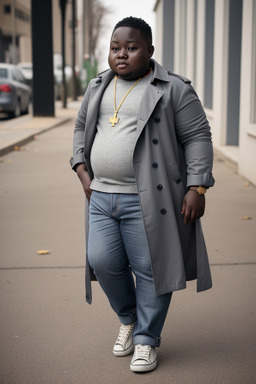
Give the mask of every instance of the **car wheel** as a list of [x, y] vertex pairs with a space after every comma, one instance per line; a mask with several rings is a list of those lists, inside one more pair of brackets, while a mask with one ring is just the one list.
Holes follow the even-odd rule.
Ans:
[[29, 112], [29, 101], [25, 109], [22, 113], [24, 114], [28, 114]]
[[12, 114], [13, 117], [19, 117], [21, 114], [21, 106], [19, 98], [16, 103], [15, 108]]

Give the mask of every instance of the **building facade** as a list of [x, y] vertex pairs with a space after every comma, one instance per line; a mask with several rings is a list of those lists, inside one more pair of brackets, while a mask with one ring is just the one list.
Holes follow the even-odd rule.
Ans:
[[155, 5], [156, 21], [156, 49], [155, 56], [157, 60], [170, 70], [187, 77], [191, 80], [204, 106], [212, 130], [214, 147], [216, 152], [231, 163], [238, 171], [242, 175], [256, 186], [256, 44], [256, 0], [158, 0]]
[[[7, 62], [16, 64], [20, 62], [31, 62], [32, 60], [31, 19], [31, 0], [0, 0], [0, 62]], [[53, 35], [53, 46], [54, 54], [61, 55], [61, 13], [59, 4], [59, 0], [52, 0]], [[66, 63], [71, 66], [72, 62], [72, 2], [67, 0], [66, 11], [65, 36], [66, 44]], [[76, 40], [80, 35], [81, 23], [78, 24], [76, 30]], [[76, 62], [79, 63], [79, 51], [77, 48], [77, 57]]]
[[0, 62], [18, 63], [22, 61], [30, 62], [32, 57], [31, 52], [31, 25], [30, 2], [29, 0], [21, 0], [17, 1], [13, 0], [0, 0]]
[[[32, 45], [31, 30], [32, 26], [31, 11], [31, 0], [0, 0], [0, 62], [4, 62], [16, 64], [22, 62], [32, 63]], [[74, 42], [73, 38], [75, 35], [75, 56], [76, 72], [80, 70], [80, 75], [81, 83], [86, 84], [93, 66], [94, 73], [96, 70], [89, 60], [91, 49], [90, 45], [91, 37], [92, 8], [93, 0], [75, 0], [75, 33], [73, 36], [72, 23], [73, 17], [72, 0], [67, 0], [65, 15], [65, 59], [68, 73], [70, 74], [72, 63]], [[55, 77], [58, 79], [62, 74], [62, 28], [60, 4], [59, 0], [51, 0], [52, 8], [53, 32], [53, 57]]]

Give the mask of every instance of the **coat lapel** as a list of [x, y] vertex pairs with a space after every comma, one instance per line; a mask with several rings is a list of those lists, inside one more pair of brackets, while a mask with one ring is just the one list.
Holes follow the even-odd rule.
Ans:
[[153, 80], [146, 90], [143, 96], [140, 107], [139, 112], [137, 124], [137, 132], [139, 137], [147, 122], [155, 108], [159, 100], [160, 100], [164, 93], [162, 89], [162, 82], [169, 82], [168, 72], [153, 59], [150, 59], [150, 66], [153, 67]]
[[87, 117], [85, 127], [85, 154], [89, 153], [96, 133], [96, 129], [101, 100], [105, 90], [111, 80], [113, 76], [113, 72], [109, 71], [104, 77], [102, 77], [101, 81], [97, 84], [91, 89], [91, 99], [89, 105], [88, 104]]
[[156, 86], [151, 83], [146, 90], [141, 101], [138, 117], [137, 124], [137, 131], [138, 137], [139, 137], [147, 122], [155, 108], [156, 105], [162, 96], [163, 92], [160, 86]]

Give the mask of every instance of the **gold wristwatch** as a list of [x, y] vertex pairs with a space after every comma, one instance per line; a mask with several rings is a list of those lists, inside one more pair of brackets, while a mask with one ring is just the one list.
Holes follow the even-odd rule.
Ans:
[[197, 187], [193, 186], [189, 188], [189, 189], [194, 191], [198, 193], [196, 194], [203, 196], [201, 195], [206, 195], [204, 194], [208, 191], [207, 190], [205, 187], [199, 186]]

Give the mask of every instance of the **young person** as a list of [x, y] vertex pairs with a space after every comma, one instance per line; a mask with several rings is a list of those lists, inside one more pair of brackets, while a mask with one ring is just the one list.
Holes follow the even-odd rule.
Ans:
[[153, 52], [151, 27], [141, 19], [129, 17], [120, 21], [114, 28], [111, 38], [109, 54], [109, 69], [90, 82], [77, 117], [74, 134], [74, 152], [70, 162], [80, 180], [89, 203], [89, 228], [86, 224], [88, 237], [86, 279], [87, 290], [86, 299], [91, 304], [91, 280], [97, 279], [108, 298], [111, 306], [120, 319], [121, 325], [113, 350], [114, 356], [125, 356], [134, 352], [129, 369], [135, 372], [151, 371], [157, 367], [156, 347], [160, 345], [160, 337], [173, 291], [185, 289], [187, 280], [197, 279], [197, 291], [208, 290], [212, 285], [207, 253], [199, 219], [204, 215], [206, 190], [214, 184], [212, 173], [213, 152], [210, 129], [202, 106], [189, 80], [169, 72], [152, 59]]

